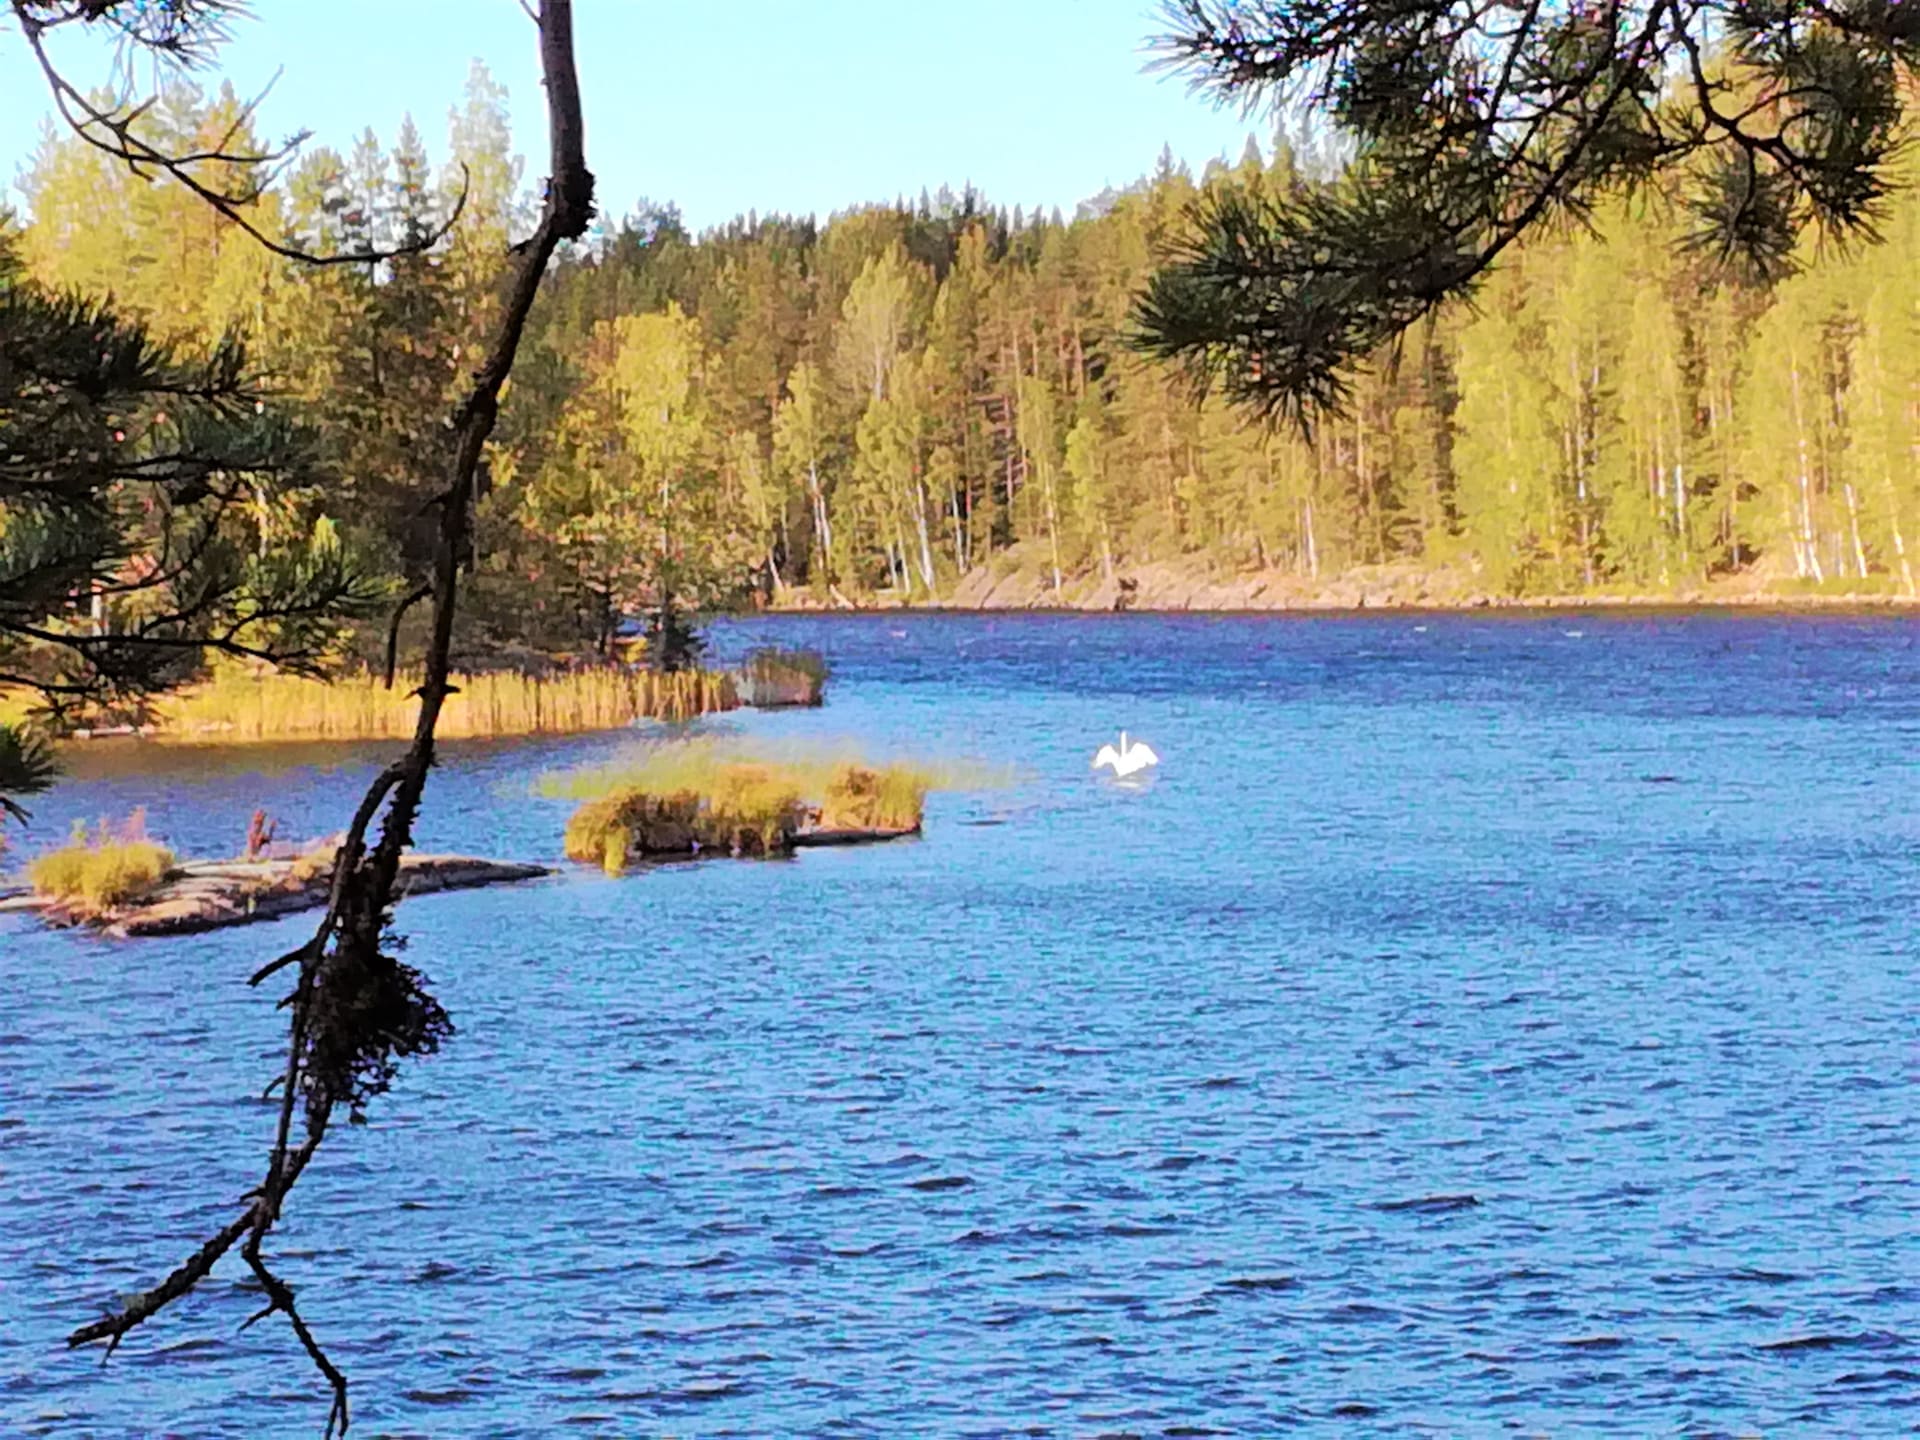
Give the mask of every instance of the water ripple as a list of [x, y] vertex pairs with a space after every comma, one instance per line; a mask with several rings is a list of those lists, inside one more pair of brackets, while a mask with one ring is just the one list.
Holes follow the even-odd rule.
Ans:
[[[706, 865], [435, 898], [402, 908], [400, 925], [461, 1030], [315, 1162], [270, 1247], [348, 1373], [367, 1434], [1267, 1435], [1280, 1433], [1877, 1434], [1912, 1429], [1920, 1386], [1920, 1190], [1911, 1164], [1920, 1094], [1920, 806], [1920, 649], [1910, 617], [1582, 616], [1574, 648], [1551, 620], [1161, 617], [786, 618], [719, 629], [723, 657], [767, 636], [823, 647], [837, 671], [824, 711], [726, 717], [722, 731], [1019, 763], [1017, 790], [935, 798], [924, 843], [760, 866]], [[276, 1327], [237, 1328], [261, 1300], [231, 1264], [188, 1306], [99, 1364], [60, 1347], [67, 1329], [171, 1268], [258, 1180], [282, 1018], [243, 982], [299, 925], [122, 948], [0, 920], [0, 1434], [248, 1436], [317, 1431], [317, 1399]], [[39, 807], [27, 847], [145, 804], [151, 826], [188, 852], [232, 846], [264, 799], [295, 834], [332, 831], [385, 753], [168, 752], [164, 777], [99, 750]], [[422, 820], [424, 845], [553, 857], [567, 807], [526, 794], [533, 772], [613, 755], [623, 738], [449, 747]], [[1154, 786], [1122, 793], [1087, 780], [1087, 752], [1123, 723], [1166, 757]]]

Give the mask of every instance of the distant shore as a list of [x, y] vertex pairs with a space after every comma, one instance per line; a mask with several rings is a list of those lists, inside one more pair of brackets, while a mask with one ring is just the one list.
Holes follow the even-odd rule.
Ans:
[[1049, 571], [1036, 572], [1030, 562], [975, 569], [939, 597], [902, 598], [889, 592], [849, 596], [838, 590], [824, 600], [811, 590], [788, 590], [772, 606], [775, 611], [809, 613], [888, 610], [1144, 612], [1292, 612], [1386, 610], [1448, 611], [1733, 608], [1812, 610], [1845, 609], [1920, 609], [1920, 597], [1883, 590], [1810, 590], [1750, 575], [1670, 590], [1647, 592], [1606, 591], [1516, 596], [1487, 592], [1468, 574], [1394, 566], [1362, 567], [1325, 581], [1278, 569], [1220, 576], [1166, 563], [1118, 569], [1111, 579], [1102, 574], [1066, 578], [1056, 591]]

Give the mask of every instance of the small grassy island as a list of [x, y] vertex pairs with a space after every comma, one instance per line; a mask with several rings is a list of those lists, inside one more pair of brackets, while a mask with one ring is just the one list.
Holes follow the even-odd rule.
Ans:
[[[326, 906], [336, 850], [326, 843], [296, 855], [178, 863], [170, 850], [146, 838], [137, 816], [117, 833], [103, 824], [95, 835], [76, 834], [71, 844], [41, 856], [28, 867], [29, 891], [0, 899], [0, 912], [30, 911], [57, 925], [84, 926], [117, 938], [189, 934], [269, 920]], [[546, 867], [457, 856], [410, 853], [402, 859], [398, 893], [403, 897], [533, 879], [551, 873]]]
[[931, 778], [908, 764], [876, 767], [849, 761], [767, 760], [734, 755], [706, 746], [680, 746], [657, 751], [638, 767], [549, 784], [548, 791], [584, 799], [567, 826], [564, 849], [568, 858], [619, 874], [638, 861], [695, 856], [769, 857], [812, 846], [889, 840], [919, 833]]
[[93, 919], [122, 909], [157, 889], [175, 870], [175, 857], [169, 849], [146, 838], [137, 819], [116, 835], [103, 824], [93, 839], [77, 832], [69, 844], [35, 859], [27, 871], [33, 895], [80, 920]]

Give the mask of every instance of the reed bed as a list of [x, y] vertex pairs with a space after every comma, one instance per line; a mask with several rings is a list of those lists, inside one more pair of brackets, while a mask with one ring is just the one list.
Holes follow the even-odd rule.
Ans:
[[[618, 729], [645, 717], [676, 723], [739, 707], [741, 697], [730, 675], [699, 670], [665, 674], [608, 667], [535, 676], [509, 672], [457, 675], [437, 728], [441, 738], [491, 738]], [[229, 673], [159, 703], [160, 736], [173, 739], [217, 738], [228, 742], [399, 739], [411, 736], [418, 712], [417, 675], [397, 677], [390, 691], [376, 675], [349, 677], [329, 682], [279, 674], [249, 675]]]

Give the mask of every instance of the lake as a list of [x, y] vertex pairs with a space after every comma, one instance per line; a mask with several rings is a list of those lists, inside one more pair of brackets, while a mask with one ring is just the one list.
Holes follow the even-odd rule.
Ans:
[[[677, 864], [614, 881], [593, 872], [404, 905], [399, 924], [459, 1029], [444, 1054], [408, 1068], [363, 1129], [338, 1129], [295, 1192], [269, 1249], [354, 1389], [356, 1435], [654, 1434], [1257, 1435], [1345, 1426], [1355, 1432], [1886, 1433], [1920, 1425], [1920, 621], [1892, 616], [1643, 613], [1522, 615], [788, 617], [719, 626], [723, 658], [762, 640], [818, 646], [836, 666], [826, 709], [724, 716], [701, 730], [1011, 767], [1011, 784], [933, 798], [923, 840], [773, 862]], [[237, 1331], [256, 1304], [237, 1257], [108, 1363], [59, 1348], [66, 1330], [177, 1265], [259, 1179], [275, 1109], [258, 1098], [280, 1061], [282, 1017], [244, 979], [311, 929], [311, 917], [195, 939], [114, 944], [0, 918], [0, 1432], [55, 1435], [317, 1435], [324, 1393], [282, 1322]], [[389, 747], [82, 751], [21, 850], [60, 840], [71, 821], [146, 807], [149, 829], [188, 855], [236, 851], [257, 804], [302, 836], [338, 829]], [[451, 747], [427, 794], [424, 846], [553, 862], [569, 805], [531, 793], [538, 773], [611, 756], [631, 735]], [[1090, 754], [1124, 727], [1163, 757], [1151, 783], [1128, 789], [1089, 776]]]

